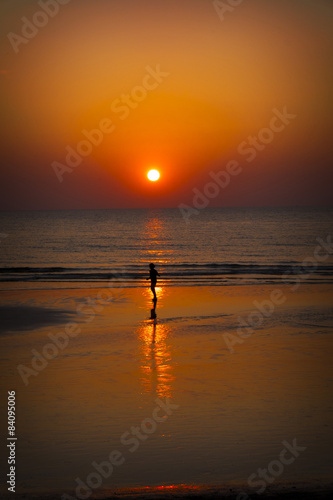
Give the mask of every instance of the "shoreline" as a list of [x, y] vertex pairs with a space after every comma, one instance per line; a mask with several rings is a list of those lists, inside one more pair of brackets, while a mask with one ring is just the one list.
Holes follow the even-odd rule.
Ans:
[[[149, 318], [149, 313], [152, 306], [152, 296], [149, 285], [144, 286], [108, 288], [104, 286], [100, 287], [79, 288], [23, 289], [14, 289], [0, 290], [0, 311], [4, 328], [13, 326], [13, 331], [32, 331], [50, 326], [64, 324], [69, 321], [84, 321], [84, 314], [78, 314], [77, 304], [85, 304], [94, 299], [96, 317], [104, 314], [110, 309], [114, 309], [113, 326], [118, 323], [119, 317], [117, 310], [120, 306], [126, 307], [126, 314], [127, 322], [121, 321], [122, 326], [134, 324]], [[276, 309], [288, 306], [299, 307], [324, 305], [329, 307], [333, 299], [333, 287], [329, 284], [312, 284], [304, 283], [294, 290], [287, 284], [277, 284], [260, 284], [224, 286], [214, 285], [191, 286], [183, 285], [167, 286], [160, 284], [156, 287], [157, 295], [157, 311], [164, 313], [157, 318], [169, 321], [175, 318], [173, 313], [177, 312], [176, 318], [189, 319], [198, 316], [198, 312], [202, 312], [202, 317], [210, 317], [211, 313], [220, 314], [241, 314], [258, 309], [255, 303], [270, 300], [274, 302]], [[143, 313], [144, 308], [147, 314]]]

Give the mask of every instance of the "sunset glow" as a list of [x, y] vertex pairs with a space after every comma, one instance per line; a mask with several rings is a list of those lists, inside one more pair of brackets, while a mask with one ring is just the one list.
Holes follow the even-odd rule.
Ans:
[[[293, 2], [287, 0], [239, 2], [224, 9], [228, 2], [204, 2], [200, 0], [134, 2], [130, 0], [87, 2], [64, 2], [45, 27], [27, 27], [21, 19], [38, 20], [39, 3], [31, 0], [1, 3], [0, 78], [4, 97], [3, 118], [6, 125], [1, 137], [3, 163], [12, 167], [3, 169], [0, 185], [0, 209], [177, 207], [181, 204], [193, 206], [194, 189], [206, 196], [203, 188], [211, 182], [210, 172], [224, 171], [229, 161], [237, 161], [242, 174], [232, 177], [227, 189], [216, 190], [217, 195], [209, 201], [209, 206], [278, 206], [329, 205], [331, 198], [331, 114], [326, 113], [330, 102], [332, 80], [330, 49], [332, 42], [331, 9], [329, 0]], [[148, 182], [147, 172], [163, 164], [160, 182]], [[274, 110], [296, 117], [291, 120], [274, 118]], [[272, 119], [276, 131], [267, 132]], [[32, 31], [31, 39], [21, 36]]]

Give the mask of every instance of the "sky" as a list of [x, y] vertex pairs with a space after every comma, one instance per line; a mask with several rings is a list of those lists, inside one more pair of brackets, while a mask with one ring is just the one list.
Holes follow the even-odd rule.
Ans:
[[[58, 0], [2, 0], [0, 4], [1, 171], [0, 178], [0, 210], [162, 207], [195, 206], [201, 195], [204, 204], [208, 192], [210, 206], [321, 206], [331, 204], [332, 168], [332, 101], [333, 3], [329, 0]], [[231, 164], [235, 166], [226, 183], [212, 186], [212, 172], [223, 177]], [[154, 183], [147, 181], [147, 172], [152, 168], [159, 169], [160, 180]]]

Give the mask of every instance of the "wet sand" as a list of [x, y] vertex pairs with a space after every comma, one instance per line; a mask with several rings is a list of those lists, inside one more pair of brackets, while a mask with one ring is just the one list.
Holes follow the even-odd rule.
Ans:
[[0, 315], [1, 319], [0, 328], [0, 334], [21, 331], [30, 331], [35, 329], [59, 324], [60, 325], [69, 320], [71, 313], [65, 310], [59, 310], [49, 309], [45, 307], [41, 307], [20, 305], [8, 305], [6, 306], [0, 306]]
[[[157, 322], [149, 320], [152, 304], [149, 289], [133, 289], [113, 290], [111, 299], [104, 289], [14, 291], [0, 294], [0, 305], [8, 315], [0, 337], [2, 368], [7, 375], [1, 384], [4, 390], [16, 389], [18, 402], [18, 436], [20, 448], [17, 493], [60, 494], [66, 491], [74, 495], [78, 477], [84, 484], [95, 469], [92, 464], [107, 460], [112, 450], [122, 452], [124, 461], [97, 489], [92, 488], [91, 496], [111, 496], [159, 497], [198, 496], [234, 498], [242, 491], [255, 499], [257, 487], [249, 486], [248, 478], [280, 456], [285, 441], [292, 444], [293, 440], [306, 449], [268, 485], [260, 498], [323, 498], [332, 476], [332, 384], [331, 370], [333, 327], [331, 307], [332, 291], [326, 286], [304, 286], [292, 294], [287, 286], [281, 288], [285, 298], [249, 335], [239, 337], [240, 317], [247, 325], [252, 313], [258, 310], [253, 303], [270, 300], [273, 288], [267, 287], [165, 287], [158, 289]], [[148, 423], [146, 437], [133, 452], [121, 437], [152, 416], [158, 400], [172, 402], [177, 408], [150, 433]], [[181, 484], [194, 486], [187, 490], [174, 488]], [[34, 374], [19, 369], [19, 365], [30, 368]]]

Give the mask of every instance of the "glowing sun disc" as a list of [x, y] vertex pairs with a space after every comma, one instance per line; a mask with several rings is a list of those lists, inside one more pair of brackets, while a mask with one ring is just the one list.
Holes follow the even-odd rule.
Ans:
[[160, 174], [157, 170], [153, 169], [148, 172], [147, 176], [149, 180], [154, 182], [158, 180], [160, 178]]

